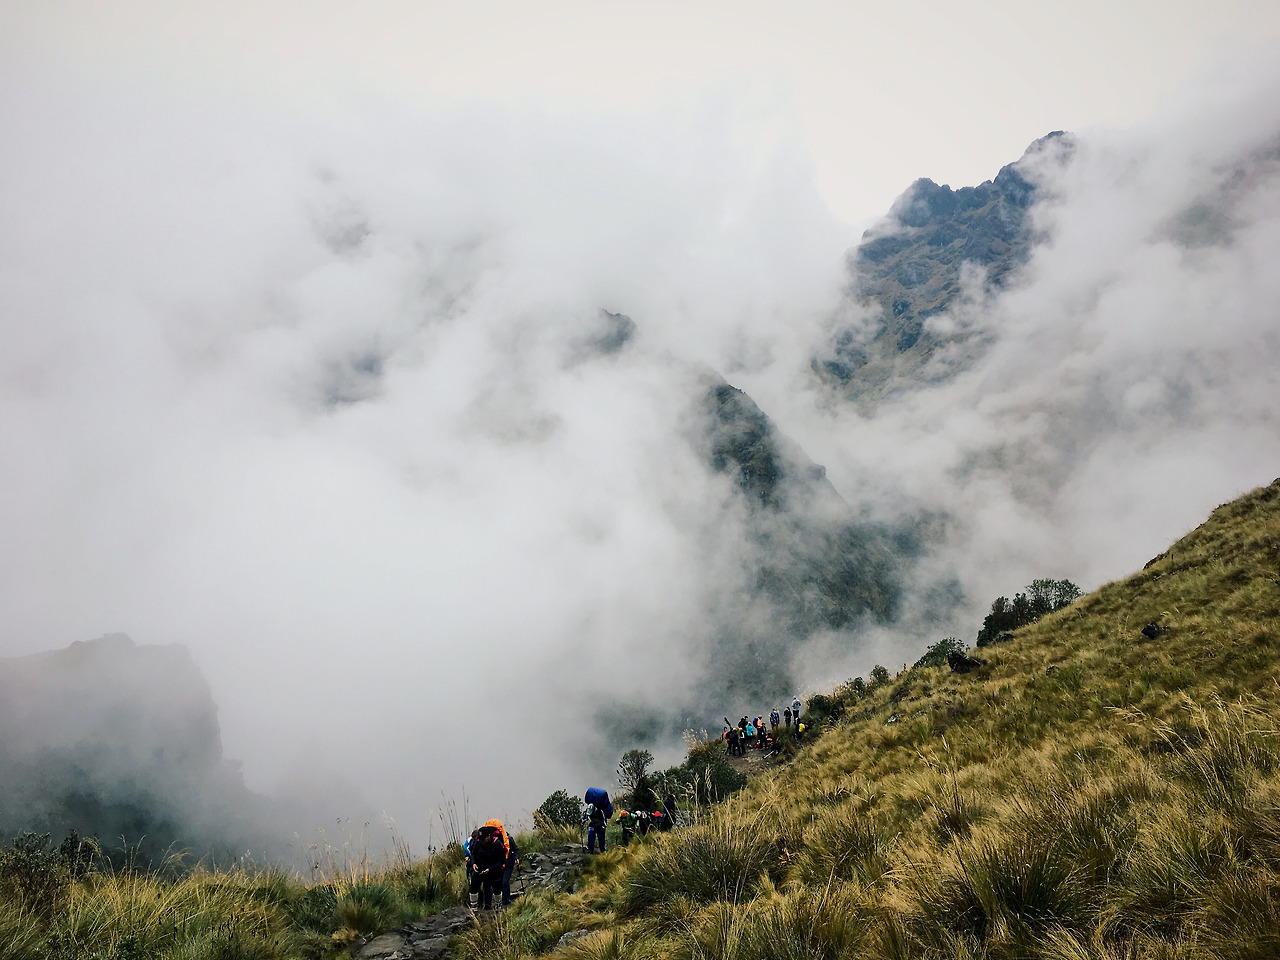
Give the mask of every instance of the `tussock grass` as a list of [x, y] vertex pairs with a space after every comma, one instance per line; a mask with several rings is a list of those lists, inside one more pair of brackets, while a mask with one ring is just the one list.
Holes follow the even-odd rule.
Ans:
[[735, 823], [726, 817], [715, 817], [709, 821], [661, 838], [639, 857], [626, 878], [619, 907], [623, 915], [634, 915], [667, 899], [682, 897], [697, 902], [721, 900], [737, 901], [751, 898], [771, 871], [778, 871], [778, 860], [772, 840], [760, 817], [749, 823]]

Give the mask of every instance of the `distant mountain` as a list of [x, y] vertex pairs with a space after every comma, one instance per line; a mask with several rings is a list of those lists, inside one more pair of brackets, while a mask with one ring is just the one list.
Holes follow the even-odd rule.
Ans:
[[897, 617], [907, 571], [924, 546], [924, 527], [914, 518], [893, 526], [858, 517], [827, 479], [825, 469], [811, 460], [795, 442], [784, 436], [748, 395], [718, 378], [709, 385], [703, 399], [705, 452], [713, 470], [730, 475], [746, 505], [747, 551], [742, 559], [747, 592], [737, 610], [729, 611], [722, 632], [712, 640], [709, 685], [724, 697], [743, 697], [753, 703], [793, 693], [792, 655], [799, 645], [824, 631], [842, 630], [862, 621], [885, 623]]
[[952, 307], [964, 292], [963, 268], [968, 263], [987, 289], [1000, 288], [1029, 257], [1035, 243], [1029, 212], [1039, 193], [1031, 170], [1047, 156], [1061, 163], [1070, 158], [1072, 139], [1057, 130], [1034, 142], [1019, 160], [1002, 168], [993, 180], [957, 190], [924, 178], [917, 180], [894, 203], [884, 223], [864, 234], [863, 242], [849, 255], [850, 282], [846, 292], [860, 316], [869, 308], [877, 324], [849, 323], [837, 329], [827, 349], [814, 360], [814, 370], [842, 395], [869, 405], [898, 387], [947, 377], [963, 367], [964, 353], [937, 363], [942, 347], [959, 347], [973, 335], [963, 330], [940, 333], [927, 322]]
[[901, 614], [905, 592], [910, 588], [917, 611], [932, 607], [938, 617], [961, 599], [957, 584], [950, 582], [923, 588], [911, 581], [915, 563], [940, 534], [941, 518], [918, 512], [890, 525], [857, 515], [826, 477], [826, 471], [785, 435], [748, 395], [715, 375], [707, 376], [702, 394], [694, 403], [696, 425], [690, 439], [712, 471], [729, 477], [742, 521], [745, 542], [738, 544], [739, 590], [730, 599], [720, 598], [708, 635], [700, 638], [696, 701], [682, 706], [678, 717], [638, 704], [609, 704], [598, 711], [596, 720], [613, 745], [653, 742], [690, 726], [717, 726], [722, 712], [788, 699], [797, 692], [798, 653], [806, 644], [825, 634], [835, 639], [842, 631], [849, 640], [856, 625], [894, 622]]
[[172, 847], [199, 855], [214, 854], [224, 860], [261, 842], [265, 835], [255, 821], [255, 813], [266, 816], [265, 802], [245, 788], [237, 766], [224, 759], [215, 705], [209, 686], [186, 649], [179, 646], [137, 646], [125, 634], [115, 634], [55, 651], [18, 658], [0, 658], [0, 762], [4, 788], [0, 793], [0, 839], [27, 830], [53, 833], [56, 841], [71, 828], [100, 839], [109, 852], [135, 848], [143, 862], [160, 861]]

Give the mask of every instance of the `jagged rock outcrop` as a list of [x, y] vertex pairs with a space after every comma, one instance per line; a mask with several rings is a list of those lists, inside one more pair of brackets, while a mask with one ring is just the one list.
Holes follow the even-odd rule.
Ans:
[[930, 327], [929, 319], [947, 311], [965, 292], [964, 266], [969, 264], [980, 289], [999, 289], [1030, 255], [1036, 241], [1029, 214], [1039, 190], [1032, 170], [1047, 157], [1063, 162], [1070, 157], [1072, 140], [1057, 130], [1034, 142], [1019, 160], [1002, 168], [993, 180], [956, 190], [926, 178], [917, 179], [895, 202], [882, 225], [865, 233], [863, 241], [849, 256], [850, 281], [847, 294], [859, 316], [871, 309], [873, 322], [840, 325], [826, 351], [814, 359], [814, 370], [840, 393], [867, 406], [894, 390], [894, 385], [936, 380], [963, 369], [967, 355], [961, 349], [944, 358], [940, 351], [962, 345], [972, 332], [954, 327], [944, 333]]
[[172, 844], [196, 854], [241, 852], [263, 839], [253, 822], [265, 813], [264, 801], [246, 789], [237, 766], [224, 758], [215, 704], [206, 680], [184, 647], [136, 645], [126, 634], [113, 634], [51, 652], [0, 660], [0, 765], [5, 789], [0, 790], [0, 837], [31, 829], [59, 837], [74, 828], [83, 836], [97, 836], [109, 852], [122, 842], [137, 848], [137, 862], [159, 861]]
[[950, 669], [953, 673], [962, 674], [970, 673], [985, 665], [987, 661], [983, 659], [956, 652], [948, 653], [947, 661]]

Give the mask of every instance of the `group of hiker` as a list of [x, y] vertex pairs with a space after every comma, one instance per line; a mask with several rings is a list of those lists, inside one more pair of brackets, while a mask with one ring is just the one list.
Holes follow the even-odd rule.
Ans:
[[[511, 877], [519, 858], [519, 848], [500, 820], [492, 819], [475, 830], [463, 844], [471, 908], [491, 910], [496, 896], [504, 906], [512, 902]], [[791, 736], [800, 744], [807, 727], [802, 721], [803, 705], [796, 696], [781, 712], [775, 707], [768, 716], [742, 717], [737, 724], [731, 724], [726, 716], [723, 736], [730, 756], [744, 756], [747, 747], [775, 750], [780, 736]], [[668, 795], [655, 810], [617, 810], [622, 844], [626, 845], [637, 835], [644, 837], [651, 831], [669, 831], [676, 823], [676, 804], [674, 796]], [[616, 812], [606, 790], [590, 787], [585, 793], [582, 817], [588, 853], [606, 852], [606, 828]]]
[[[618, 820], [621, 830], [621, 842], [625, 847], [635, 835], [646, 836], [650, 830], [663, 831], [671, 829], [675, 825], [676, 803], [674, 796], [668, 795], [654, 811], [619, 809]], [[606, 848], [605, 832], [608, 824], [615, 812], [607, 792], [599, 788], [589, 788], [584, 797], [586, 809], [582, 816], [587, 828], [587, 848], [589, 853], [604, 852]]]
[[[462, 845], [469, 893], [469, 903], [472, 909], [492, 910], [496, 898], [503, 907], [512, 903], [511, 878], [521, 854], [515, 840], [504, 827], [501, 820], [491, 819], [475, 830]], [[618, 821], [621, 828], [621, 843], [626, 846], [635, 835], [646, 836], [650, 830], [661, 831], [669, 830], [675, 824], [676, 804], [674, 796], [668, 795], [655, 810], [618, 810]], [[587, 848], [589, 853], [604, 852], [606, 848], [605, 832], [615, 812], [607, 792], [598, 788], [589, 788], [585, 794], [582, 822], [587, 832]]]
[[505, 829], [500, 819], [491, 819], [473, 832], [463, 845], [471, 909], [492, 909], [494, 896], [499, 895], [502, 906], [512, 903], [511, 877], [519, 857], [519, 849], [514, 839]]
[[[725, 726], [722, 737], [726, 743], [726, 749], [730, 756], [745, 756], [747, 748], [753, 748], [772, 751], [777, 748], [780, 736], [791, 736], [797, 744], [802, 741], [807, 729], [802, 721], [803, 705], [798, 696], [794, 697], [792, 703], [780, 712], [776, 707], [771, 710], [767, 719], [760, 715], [754, 717], [744, 716], [735, 725], [725, 716]], [[781, 726], [783, 733], [778, 733]]]

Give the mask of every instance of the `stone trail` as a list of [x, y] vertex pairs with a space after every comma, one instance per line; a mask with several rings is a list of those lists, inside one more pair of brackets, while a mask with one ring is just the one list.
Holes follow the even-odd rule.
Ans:
[[[358, 960], [442, 960], [448, 956], [450, 940], [473, 924], [477, 917], [466, 907], [454, 907], [383, 933], [364, 943], [355, 954]], [[513, 892], [517, 895], [543, 889], [562, 891], [569, 888], [576, 873], [589, 857], [583, 844], [573, 843], [539, 852], [522, 855], [519, 872], [513, 879]]]

